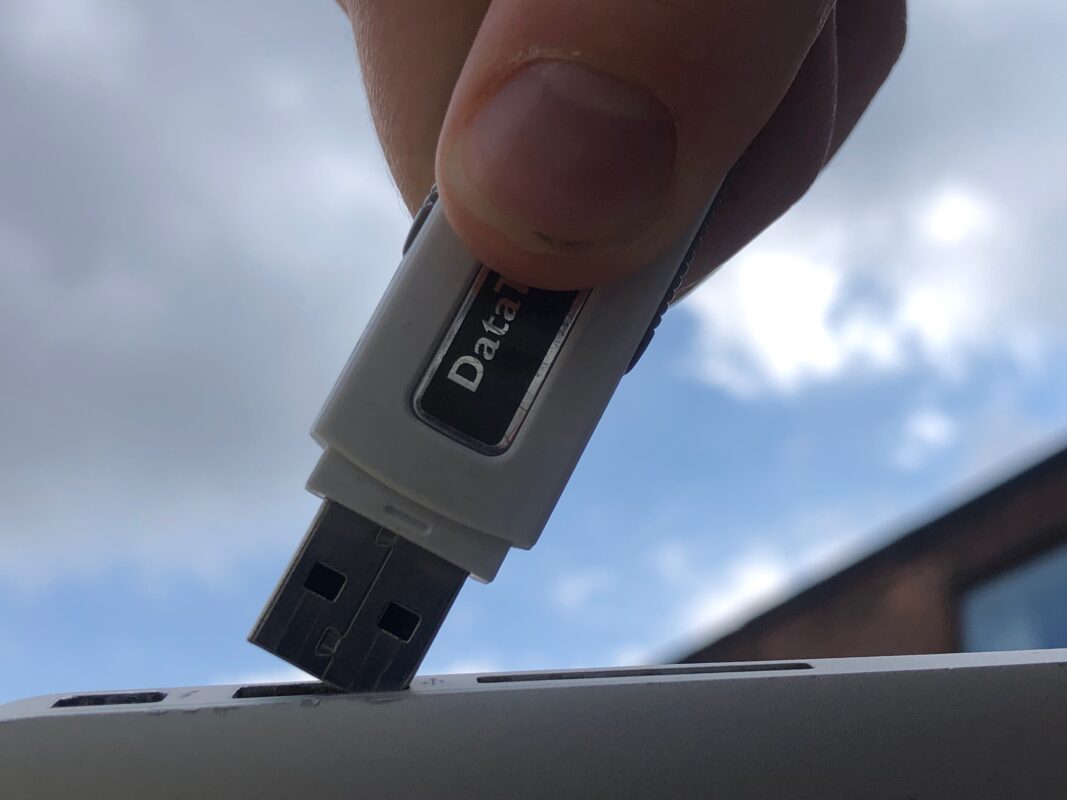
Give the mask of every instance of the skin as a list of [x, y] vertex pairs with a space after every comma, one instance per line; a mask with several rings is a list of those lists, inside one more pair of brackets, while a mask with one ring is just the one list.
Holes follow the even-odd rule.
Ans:
[[[371, 111], [386, 159], [407, 206], [414, 212], [436, 180], [450, 222], [474, 255], [515, 281], [552, 289], [584, 288], [612, 281], [643, 267], [684, 233], [728, 174], [723, 197], [684, 286], [687, 291], [724, 263], [801, 198], [845, 141], [896, 63], [905, 42], [905, 0], [433, 0], [340, 0], [352, 23]], [[464, 161], [464, 153], [491, 151], [471, 147], [473, 123], [503, 88], [532, 65], [561, 63], [581, 65], [649, 97], [648, 108], [664, 108], [674, 129], [670, 148], [640, 150], [640, 135], [627, 144], [634, 151], [622, 162], [642, 166], [670, 154], [674, 162], [663, 181], [641, 178], [650, 189], [615, 213], [569, 213], [570, 196], [562, 197], [555, 231], [545, 231], [545, 214], [527, 213], [539, 200], [521, 193], [539, 177], [501, 175], [500, 160]], [[593, 173], [580, 187], [608, 195], [616, 184], [612, 172]], [[522, 118], [523, 131], [554, 127], [532, 107]]]

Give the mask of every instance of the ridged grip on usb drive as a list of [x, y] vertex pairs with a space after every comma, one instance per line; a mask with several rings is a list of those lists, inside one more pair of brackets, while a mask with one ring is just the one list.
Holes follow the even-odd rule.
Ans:
[[675, 299], [678, 291], [694, 260], [699, 250], [701, 243], [713, 217], [722, 201], [724, 194], [722, 187], [706, 212], [699, 227], [694, 235], [689, 247], [678, 268], [677, 272], [667, 289], [661, 302], [650, 324], [636, 350], [627, 369], [627, 373], [633, 370], [644, 354], [651, 343], [664, 316]]

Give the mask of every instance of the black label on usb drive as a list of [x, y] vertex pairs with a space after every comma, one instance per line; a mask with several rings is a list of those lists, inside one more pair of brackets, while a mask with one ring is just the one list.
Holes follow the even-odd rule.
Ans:
[[423, 420], [461, 442], [489, 454], [503, 453], [514, 439], [589, 292], [559, 292], [530, 288], [510, 282], [484, 267], [480, 271], [413, 398], [416, 414]]

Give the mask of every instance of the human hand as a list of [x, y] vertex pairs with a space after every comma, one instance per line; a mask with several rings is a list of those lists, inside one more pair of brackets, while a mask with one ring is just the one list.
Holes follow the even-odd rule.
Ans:
[[805, 193], [857, 123], [899, 56], [905, 37], [905, 0], [432, 0], [342, 0], [353, 25], [371, 109], [387, 161], [408, 208], [416, 209], [436, 179], [450, 222], [475, 256], [516, 281], [552, 289], [586, 288], [629, 274], [654, 259], [693, 224], [728, 171], [730, 179], [684, 286], [690, 289], [767, 227]]

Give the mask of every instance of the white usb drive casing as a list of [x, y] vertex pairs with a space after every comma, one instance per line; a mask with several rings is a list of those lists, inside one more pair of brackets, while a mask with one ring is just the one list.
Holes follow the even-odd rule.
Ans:
[[341, 504], [486, 581], [492, 580], [510, 548], [534, 546], [613, 392], [665, 309], [695, 248], [706, 215], [654, 263], [625, 279], [584, 292], [549, 292], [515, 285], [482, 266], [466, 251], [449, 224], [441, 206], [430, 199], [395, 276], [314, 425], [313, 435], [325, 450], [308, 482], [309, 491]]

